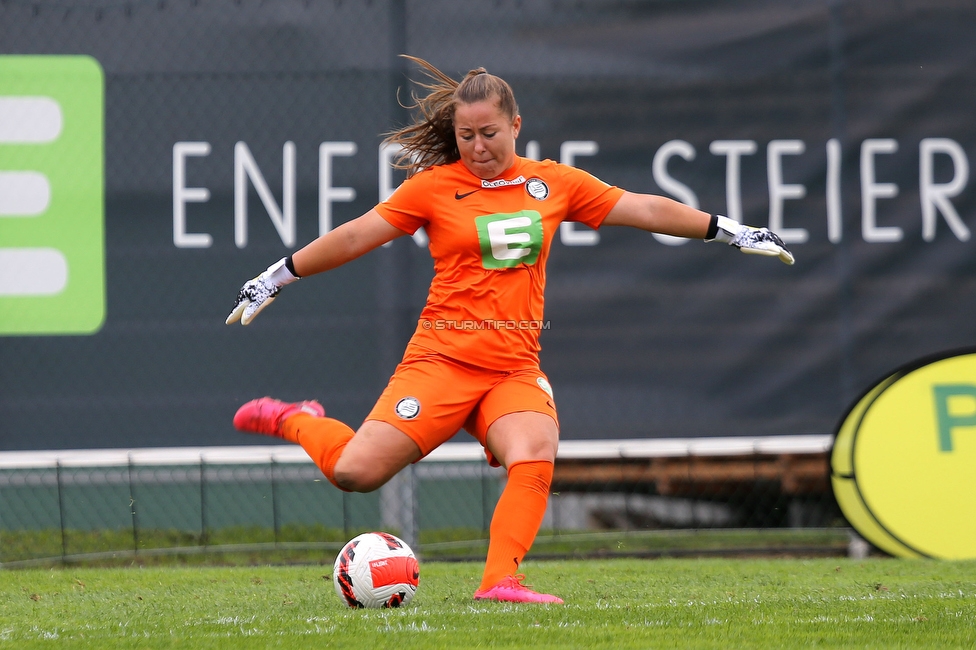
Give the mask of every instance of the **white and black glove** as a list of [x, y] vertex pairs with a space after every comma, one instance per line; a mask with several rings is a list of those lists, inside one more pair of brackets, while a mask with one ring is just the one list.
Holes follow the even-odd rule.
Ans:
[[266, 307], [271, 304], [280, 291], [281, 287], [294, 282], [301, 278], [290, 269], [290, 258], [282, 258], [258, 276], [244, 284], [239, 293], [232, 311], [226, 320], [226, 324], [231, 324], [240, 320], [241, 324], [246, 326]]
[[778, 235], [766, 228], [757, 228], [743, 225], [729, 218], [714, 214], [705, 241], [717, 241], [724, 242], [739, 249], [744, 253], [778, 257], [784, 263], [790, 265], [794, 264], [794, 258], [783, 241]]

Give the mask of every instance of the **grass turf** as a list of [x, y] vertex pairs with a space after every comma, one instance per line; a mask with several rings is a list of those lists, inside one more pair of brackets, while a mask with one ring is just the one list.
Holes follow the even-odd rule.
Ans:
[[[257, 527], [234, 527], [213, 531], [204, 537], [183, 531], [143, 529], [135, 541], [131, 530], [42, 530], [0, 531], [0, 560], [5, 568], [23, 568], [64, 563], [89, 566], [164, 565], [205, 565], [315, 564], [324, 556], [335, 555], [347, 540], [364, 530], [348, 531], [320, 526], [285, 526], [277, 537], [272, 529]], [[585, 559], [620, 557], [682, 557], [708, 555], [787, 555], [807, 557], [846, 554], [850, 538], [849, 528], [814, 528], [720, 529], [570, 532], [564, 531], [545, 531], [536, 538], [532, 552], [535, 559]], [[479, 561], [486, 555], [487, 533], [483, 530], [452, 528], [422, 531], [420, 541], [423, 557], [429, 560], [460, 560]]]
[[410, 606], [397, 610], [346, 610], [333, 591], [330, 566], [202, 568], [192, 567], [34, 569], [0, 571], [0, 644], [12, 647], [111, 648], [305, 648], [309, 647], [374, 648], [559, 647], [563, 648], [732, 647], [973, 647], [976, 642], [976, 562], [909, 561], [886, 559], [850, 560], [833, 558], [812, 560], [779, 559], [613, 560], [526, 562], [530, 583], [567, 599], [564, 607], [477, 603], [470, 598], [480, 575], [480, 564], [423, 562], [419, 594]]

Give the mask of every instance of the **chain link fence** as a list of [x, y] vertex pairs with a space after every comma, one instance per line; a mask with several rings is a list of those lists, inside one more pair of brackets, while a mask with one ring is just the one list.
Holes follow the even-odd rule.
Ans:
[[[245, 553], [325, 562], [348, 538], [367, 530], [388, 530], [405, 538], [422, 557], [471, 559], [483, 553], [493, 510], [504, 484], [505, 471], [486, 465], [478, 444], [450, 443], [401, 473], [376, 493], [346, 494], [330, 486], [300, 448], [288, 446], [48, 452], [7, 452], [0, 455], [0, 563], [7, 567], [55, 561], [150, 560], [160, 557]], [[846, 529], [827, 485], [827, 439], [812, 436], [794, 438], [632, 441], [563, 444], [555, 470], [553, 492], [534, 555], [567, 556], [614, 553], [749, 552], [843, 553]], [[698, 539], [688, 539], [688, 531], [698, 531]]]

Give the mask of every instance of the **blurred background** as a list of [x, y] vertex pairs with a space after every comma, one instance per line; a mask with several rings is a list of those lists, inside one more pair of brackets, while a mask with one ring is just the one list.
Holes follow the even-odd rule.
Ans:
[[[89, 167], [103, 159], [101, 182], [62, 192], [52, 174], [49, 210], [71, 212], [73, 200], [100, 202], [101, 284], [80, 302], [95, 310], [94, 324], [76, 328], [21, 314], [54, 297], [18, 294], [12, 267], [0, 265], [0, 393], [0, 447], [6, 459], [0, 483], [0, 526], [7, 534], [57, 530], [51, 550], [5, 545], [3, 561], [106, 549], [70, 540], [78, 531], [121, 530], [119, 549], [206, 543], [217, 529], [270, 528], [280, 546], [286, 523], [321, 526], [317, 539], [382, 525], [420, 541], [424, 529], [458, 529], [442, 537], [482, 540], [501, 477], [482, 467], [466, 433], [456, 437], [458, 453], [411, 468], [382, 495], [347, 497], [324, 488], [306, 499], [333, 510], [255, 513], [253, 499], [284, 503], [280, 485], [321, 487], [298, 459], [232, 429], [231, 416], [243, 401], [266, 394], [289, 400], [318, 398], [332, 415], [357, 427], [382, 390], [416, 324], [433, 270], [427, 248], [408, 236], [328, 274], [292, 286], [247, 329], [223, 325], [241, 283], [326, 230], [367, 211], [402, 180], [381, 148], [383, 134], [410, 119], [402, 104], [422, 76], [400, 53], [422, 57], [456, 78], [479, 65], [511, 82], [524, 119], [518, 153], [573, 164], [630, 191], [657, 193], [780, 232], [798, 259], [792, 267], [697, 241], [678, 242], [631, 230], [565, 228], [550, 257], [542, 364], [554, 388], [565, 443], [557, 470], [550, 530], [844, 529], [827, 480], [830, 439], [844, 412], [862, 392], [902, 363], [973, 343], [976, 258], [970, 232], [976, 202], [968, 162], [976, 150], [972, 108], [976, 103], [976, 2], [961, 0], [739, 0], [553, 0], [435, 1], [252, 0], [2, 1], [0, 9], [0, 98], [67, 93], [55, 64], [65, 56], [87, 56], [101, 74], [80, 92], [94, 95], [104, 137], [75, 158], [52, 143], [29, 146], [0, 127], [0, 170]], [[29, 220], [43, 245], [45, 214], [26, 220], [0, 216], [0, 251], [32, 245], [20, 225]], [[77, 133], [70, 102], [62, 101], [61, 138]], [[159, 498], [184, 515], [148, 515], [150, 498]], [[184, 531], [181, 540], [152, 542], [144, 529]], [[239, 507], [211, 502], [220, 484]], [[215, 462], [237, 475], [207, 478]], [[429, 500], [443, 494], [458, 496], [457, 504]]]

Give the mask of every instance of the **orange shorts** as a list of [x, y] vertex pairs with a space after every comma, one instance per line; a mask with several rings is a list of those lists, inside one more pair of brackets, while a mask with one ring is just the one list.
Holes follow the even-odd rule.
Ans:
[[524, 411], [543, 413], [558, 421], [550, 386], [545, 375], [537, 368], [512, 371], [491, 370], [461, 362], [420, 346], [411, 345], [366, 420], [379, 420], [390, 424], [410, 437], [418, 445], [424, 457], [463, 428], [483, 445], [490, 465], [498, 467], [499, 463], [487, 449], [486, 436], [488, 429], [495, 420], [504, 415]]

